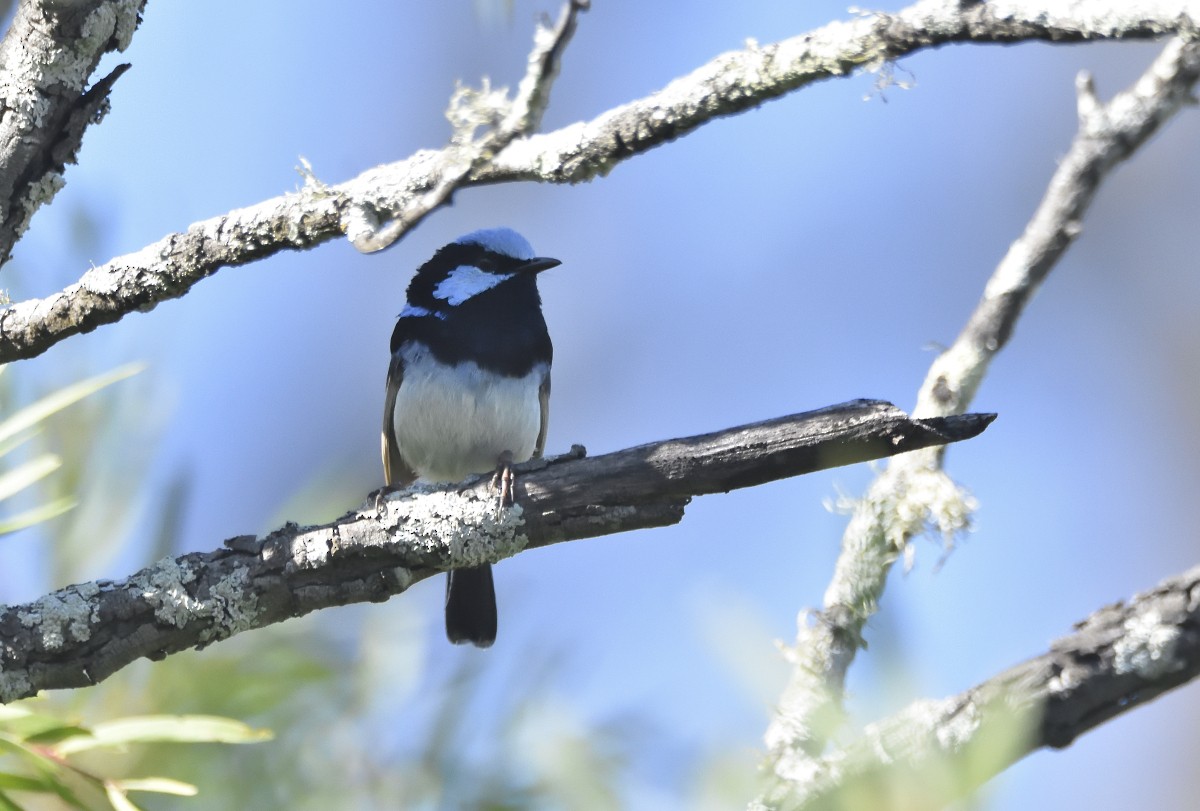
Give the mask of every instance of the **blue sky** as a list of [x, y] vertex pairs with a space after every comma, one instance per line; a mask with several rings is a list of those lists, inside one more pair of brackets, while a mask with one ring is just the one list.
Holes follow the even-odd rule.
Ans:
[[[193, 488], [177, 550], [212, 549], [229, 536], [336, 515], [382, 483], [377, 440], [389, 335], [411, 271], [441, 245], [475, 228], [509, 224], [564, 264], [540, 282], [556, 353], [549, 452], [582, 442], [593, 454], [871, 396], [909, 407], [937, 346], [952, 341], [1007, 246], [1021, 231], [1075, 129], [1074, 73], [1092, 69], [1102, 98], [1129, 84], [1157, 53], [1149, 44], [953, 46], [903, 59], [895, 77], [913, 87], [878, 90], [872, 74], [822, 83], [622, 164], [609, 177], [575, 188], [521, 184], [464, 191], [391, 250], [368, 258], [341, 241], [215, 274], [183, 298], [61, 345], [22, 367], [47, 384], [140, 359], [159, 437], [151, 467], [156, 482], [186, 471]], [[939, 545], [921, 540], [914, 572], [896, 572], [851, 679], [853, 709], [864, 721], [919, 697], [950, 695], [1043, 650], [1078, 618], [1196, 563], [1192, 495], [1199, 470], [1195, 418], [1197, 351], [1196, 115], [1186, 112], [1105, 185], [1078, 241], [1035, 300], [980, 391], [976, 407], [1001, 416], [983, 437], [950, 450], [947, 470], [979, 498], [978, 528], [935, 573]], [[90, 132], [66, 188], [16, 249], [14, 294], [45, 295], [73, 281], [85, 267], [62, 235], [91, 222], [86, 259], [100, 264], [191, 223], [298, 187], [301, 156], [330, 184], [447, 140], [443, 111], [456, 81], [516, 84], [538, 15], [557, 6], [516, 0], [510, 13], [465, 2], [439, 3], [249, 4], [213, 0], [203, 4], [150, 3], [104, 123]], [[858, 466], [694, 502], [681, 526], [563, 545], [523, 555], [496, 568], [502, 627], [495, 649], [482, 653], [441, 644], [439, 580], [406, 593], [435, 673], [472, 656], [496, 690], [526, 658], [554, 654], [561, 666], [551, 687], [579, 707], [585, 724], [628, 712], [644, 717], [679, 743], [667, 759], [684, 772], [708, 750], [755, 751], [785, 671], [771, 640], [791, 638], [799, 609], [819, 605], [846, 521], [822, 504], [863, 489], [871, 470]], [[596, 0], [569, 49], [543, 127], [555, 129], [648, 93], [750, 37], [767, 43], [848, 15], [837, 3], [647, 4]], [[991, 809], [1178, 807], [1196, 749], [1197, 691], [1188, 687], [1095, 732], [1062, 753], [1037, 753], [990, 787]], [[132, 552], [85, 576], [122, 576], [140, 561]], [[298, 514], [296, 493], [318, 494], [326, 515]], [[32, 580], [0, 598], [21, 601], [42, 591]]]

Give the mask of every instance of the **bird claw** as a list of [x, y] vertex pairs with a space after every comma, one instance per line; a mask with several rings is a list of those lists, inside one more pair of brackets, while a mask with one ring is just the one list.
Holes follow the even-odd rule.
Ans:
[[513, 455], [511, 451], [505, 451], [499, 456], [496, 470], [492, 479], [491, 486], [497, 490], [497, 515], [513, 503], [513, 488], [514, 484], [513, 461]]
[[398, 486], [386, 485], [368, 495], [367, 499], [373, 506], [373, 511], [377, 520], [381, 520], [386, 517], [387, 511], [385, 499], [387, 495], [400, 489]]

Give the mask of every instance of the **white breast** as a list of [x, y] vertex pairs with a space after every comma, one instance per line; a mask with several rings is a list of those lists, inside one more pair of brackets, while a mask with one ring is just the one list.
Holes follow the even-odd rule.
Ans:
[[402, 346], [405, 371], [393, 416], [395, 434], [402, 457], [423, 480], [454, 483], [472, 474], [486, 473], [495, 469], [499, 455], [510, 450], [516, 462], [531, 459], [542, 422], [538, 388], [549, 368], [541, 363], [523, 378], [511, 378], [486, 372], [471, 362], [446, 367], [434, 359], [425, 345], [414, 342]]

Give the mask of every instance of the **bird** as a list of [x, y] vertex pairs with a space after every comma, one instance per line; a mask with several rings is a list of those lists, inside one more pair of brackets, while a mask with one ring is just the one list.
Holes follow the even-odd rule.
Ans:
[[[547, 435], [553, 349], [536, 284], [540, 273], [562, 264], [558, 259], [536, 256], [528, 240], [508, 227], [473, 231], [440, 248], [412, 277], [391, 338], [382, 432], [382, 456], [387, 487], [407, 486], [417, 479], [440, 483], [458, 482], [474, 474], [511, 472], [510, 465], [542, 455]], [[485, 565], [448, 571], [445, 607], [446, 635], [452, 643], [491, 647], [497, 634], [497, 611], [491, 566]]]

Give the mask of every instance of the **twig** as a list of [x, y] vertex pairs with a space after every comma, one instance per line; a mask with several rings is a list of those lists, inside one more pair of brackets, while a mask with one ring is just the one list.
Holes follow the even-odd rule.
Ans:
[[[1081, 220], [1101, 183], [1115, 165], [1138, 149], [1187, 99], [1200, 73], [1200, 43], [1173, 39], [1137, 83], [1102, 106], [1095, 98], [1089, 76], [1078, 79], [1080, 128], [1031, 221], [994, 272], [977, 307], [953, 345], [935, 360], [922, 386], [914, 414], [926, 417], [958, 413], [968, 407], [993, 357], [1008, 341], [1019, 316], [1043, 279], [1081, 231]], [[932, 516], [944, 530], [966, 522], [964, 503], [955, 499], [956, 488], [941, 472], [942, 449], [929, 449], [894, 459], [875, 480], [853, 514], [843, 537], [843, 549], [824, 601], [824, 609], [813, 618], [803, 618], [793, 653], [795, 667], [766, 737], [776, 781], [763, 802], [773, 806], [813, 776], [811, 759], [823, 750], [829, 731], [839, 723], [845, 675], [860, 645], [862, 629], [879, 602], [892, 564]]]
[[[1069, 41], [1103, 38], [1145, 38], [1194, 29], [1196, 21], [1179, 10], [1178, 3], [1148, 2], [1131, 11], [1123, 0], [1096, 0], [1085, 7], [1065, 4], [1051, 14], [1036, 0], [981, 3], [925, 0], [894, 14], [875, 13], [832, 24], [772, 45], [751, 47], [722, 55], [652, 95], [555, 132], [515, 139], [501, 152], [472, 170], [457, 187], [520, 181], [576, 183], [604, 175], [622, 161], [673, 140], [713, 120], [746, 110], [810, 84], [951, 42], [1007, 43], [1024, 40]], [[0, 363], [35, 356], [62, 340], [185, 294], [193, 285], [224, 267], [242, 265], [282, 251], [309, 248], [355, 229], [368, 234], [377, 221], [400, 219], [460, 166], [457, 146], [419, 153], [403, 161], [374, 168], [339, 186], [310, 182], [301, 190], [194, 224], [186, 232], [172, 234], [143, 249], [86, 271], [78, 281], [49, 297], [18, 302], [0, 312]]]
[[[549, 100], [551, 87], [559, 71], [561, 56], [577, 26], [578, 15], [589, 7], [589, 0], [570, 0], [564, 7], [557, 22], [552, 28], [539, 26], [525, 75], [512, 102], [508, 102], [503, 91], [495, 95], [486, 85], [482, 93], [460, 89], [453, 99], [448, 114], [455, 126], [453, 144], [443, 153], [445, 166], [434, 187], [419, 197], [409, 199], [404, 209], [391, 215], [391, 220], [381, 227], [378, 223], [380, 208], [366, 200], [357, 201], [351, 208], [345, 223], [347, 236], [357, 249], [365, 253], [376, 252], [390, 246], [448, 199], [473, 174], [516, 138], [529, 135], [536, 131]], [[477, 139], [473, 133], [480, 125], [488, 131]]]
[[332, 523], [315, 527], [286, 526], [263, 538], [248, 536], [227, 540], [225, 549], [165, 559], [118, 583], [100, 581], [67, 587], [24, 606], [0, 607], [0, 702], [7, 702], [46, 689], [76, 687], [98, 682], [140, 657], [157, 658], [332, 605], [384, 600], [439, 571], [497, 561], [530, 547], [679, 522], [692, 496], [751, 486], [762, 482], [975, 436], [986, 428], [994, 415], [969, 415], [916, 422], [890, 404], [863, 400], [705, 435], [650, 444], [598, 457], [579, 459], [579, 452], [517, 467], [516, 507], [496, 516], [489, 476], [457, 487], [418, 487], [374, 499]]
[[958, 695], [938, 701], [919, 701], [894, 716], [870, 726], [858, 741], [811, 764], [812, 773], [800, 791], [781, 806], [793, 808], [846, 808], [849, 795], [855, 797], [855, 807], [890, 808], [885, 797], [905, 796], [908, 807], [937, 808], [965, 795], [1024, 756], [1044, 747], [1063, 748], [1090, 730], [1200, 676], [1200, 602], [1194, 598], [1200, 588], [1200, 567], [1195, 567], [1128, 601], [1102, 608], [1076, 626], [1076, 632], [1055, 642], [1047, 652], [1012, 668]]

